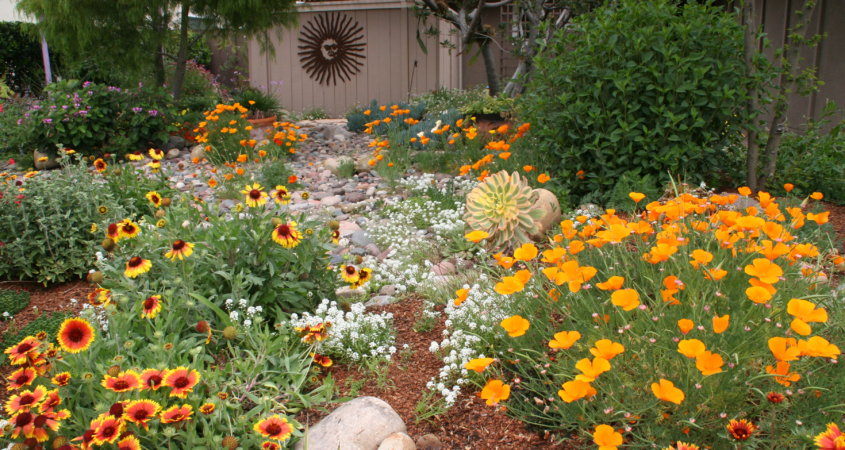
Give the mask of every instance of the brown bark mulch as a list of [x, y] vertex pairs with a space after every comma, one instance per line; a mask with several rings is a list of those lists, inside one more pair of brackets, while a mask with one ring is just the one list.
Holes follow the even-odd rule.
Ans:
[[[393, 312], [397, 352], [388, 370], [389, 383], [384, 389], [379, 390], [373, 376], [346, 365], [336, 365], [329, 369], [342, 395], [348, 395], [351, 381], [366, 380], [358, 392], [359, 396], [375, 396], [389, 403], [406, 423], [408, 433], [415, 441], [427, 434], [434, 434], [443, 443], [443, 449], [465, 450], [546, 449], [566, 450], [574, 447], [555, 444], [551, 438], [545, 439], [535, 431], [529, 430], [522, 422], [510, 417], [495, 407], [489, 406], [477, 396], [478, 389], [467, 387], [458, 399], [455, 405], [444, 414], [416, 423], [415, 409], [427, 390], [426, 384], [439, 373], [442, 363], [429, 349], [431, 341], [441, 341], [445, 318], [441, 318], [432, 330], [424, 332], [414, 332], [413, 326], [422, 307], [423, 299], [411, 298], [373, 311]], [[314, 408], [301, 414], [297, 419], [312, 426], [324, 416]], [[410, 344], [415, 352], [409, 361], [403, 361], [398, 354], [405, 344]], [[335, 404], [328, 407], [333, 409], [340, 405]]]

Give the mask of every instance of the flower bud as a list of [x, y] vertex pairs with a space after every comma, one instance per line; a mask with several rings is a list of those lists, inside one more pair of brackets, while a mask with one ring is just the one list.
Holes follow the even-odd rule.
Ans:
[[238, 439], [233, 436], [228, 436], [223, 439], [222, 443], [222, 447], [225, 449], [232, 450], [236, 450], [239, 445], [239, 443]]
[[339, 222], [336, 220], [331, 220], [328, 225], [330, 229], [334, 230], [338, 230], [339, 228]]
[[114, 366], [110, 366], [107, 372], [109, 376], [113, 377], [117, 377], [120, 373], [120, 366], [118, 365], [112, 365]]
[[161, 199], [161, 204], [163, 207], [167, 207], [171, 206], [172, 202], [171, 198], [166, 197]]
[[197, 323], [196, 327], [196, 331], [199, 333], [206, 333], [208, 330], [208, 322], [204, 320]]
[[102, 241], [102, 246], [107, 252], [111, 252], [116, 248], [116, 244], [111, 238], [107, 238]]
[[103, 273], [99, 271], [96, 271], [88, 274], [88, 281], [93, 284], [98, 284], [102, 282], [104, 278], [104, 277]]
[[238, 334], [236, 328], [232, 326], [227, 326], [223, 331], [223, 335], [225, 339], [229, 340], [233, 340], [237, 338]]
[[273, 217], [271, 221], [272, 225], [274, 228], [277, 227], [283, 223], [283, 222], [280, 218], [276, 217]]
[[166, 215], [165, 211], [161, 209], [157, 209], [159, 210], [156, 210], [155, 217], [159, 219], [160, 219]]

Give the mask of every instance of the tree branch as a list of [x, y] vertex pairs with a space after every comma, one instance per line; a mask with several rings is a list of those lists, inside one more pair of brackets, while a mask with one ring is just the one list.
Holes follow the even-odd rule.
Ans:
[[470, 14], [472, 17], [472, 21], [469, 26], [464, 36], [463, 42], [463, 46], [465, 49], [469, 47], [470, 42], [481, 20], [482, 13], [481, 12], [484, 8], [485, 0], [479, 0], [477, 8]]
[[483, 7], [488, 8], [495, 8], [507, 5], [508, 4], [513, 3], [513, 0], [504, 0], [499, 2], [488, 4]]

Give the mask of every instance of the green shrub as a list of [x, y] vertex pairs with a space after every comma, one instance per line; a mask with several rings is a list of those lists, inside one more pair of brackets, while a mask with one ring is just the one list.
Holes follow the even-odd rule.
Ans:
[[460, 110], [485, 98], [490, 98], [488, 90], [483, 85], [478, 85], [468, 89], [453, 89], [442, 87], [417, 96], [412, 99], [411, 105], [416, 106], [422, 104], [429, 113], [436, 114], [442, 113], [452, 110]]
[[[104, 236], [91, 231], [92, 223], [101, 225], [110, 217], [124, 218], [125, 213], [113, 196], [97, 177], [89, 174], [87, 165], [81, 161], [76, 165], [64, 160], [64, 168], [42, 176], [24, 179], [0, 186], [0, 279], [26, 279], [45, 284], [62, 282], [84, 276], [92, 266], [94, 259], [93, 255]], [[97, 209], [101, 207], [108, 209], [104, 216]], [[26, 189], [22, 194], [20, 188]]]
[[814, 192], [822, 192], [827, 200], [845, 203], [845, 119], [836, 125], [826, 134], [821, 134], [821, 129], [830, 122], [829, 118], [836, 111], [834, 102], [829, 102], [824, 109], [819, 121], [809, 120], [806, 132], [802, 134], [790, 132], [783, 137], [780, 143], [775, 176], [767, 185], [774, 192], [784, 194], [783, 184], [789, 183], [795, 185], [793, 194], [805, 197]]
[[709, 3], [701, 5], [691, 2], [681, 6], [670, 0], [646, 2], [623, 0], [575, 19], [572, 29], [560, 30], [536, 62], [536, 71], [529, 92], [521, 97], [524, 119], [532, 124], [531, 130], [549, 156], [557, 162], [556, 177], [577, 197], [593, 192], [605, 200], [618, 179], [628, 171], [640, 176], [651, 175], [661, 182], [668, 181], [671, 172], [698, 181], [719, 168], [723, 158], [722, 148], [738, 137], [744, 118], [747, 93], [744, 88], [743, 30], [737, 17]]
[[232, 97], [232, 101], [240, 104], [244, 107], [248, 109], [249, 118], [260, 118], [255, 115], [259, 112], [263, 112], [265, 117], [269, 117], [277, 113], [281, 108], [281, 102], [268, 91], [264, 91], [257, 88], [248, 87], [240, 91], [233, 93]]
[[[187, 117], [183, 119], [193, 123], [201, 122], [203, 111], [212, 109], [218, 104], [228, 99], [229, 95], [225, 88], [217, 81], [215, 75], [194, 60], [188, 60], [184, 80], [183, 89], [177, 106]], [[168, 79], [172, 79], [175, 68], [175, 63], [167, 67]]]
[[[607, 203], [607, 207], [627, 211], [633, 211], [638, 204], [642, 206], [659, 199], [661, 195], [660, 189], [656, 185], [655, 179], [650, 175], [640, 176], [631, 172], [622, 175], [611, 192]], [[637, 204], [628, 196], [632, 192], [639, 192], [647, 196]]]
[[171, 117], [175, 112], [172, 108], [172, 98], [161, 88], [140, 86], [136, 89], [122, 89], [90, 82], [82, 83], [76, 79], [52, 84], [45, 89], [50, 93], [44, 100], [33, 104], [28, 117], [19, 117], [24, 128], [13, 143], [30, 152], [35, 149], [55, 155], [57, 145], [61, 144], [83, 155], [99, 155], [105, 153], [116, 153], [121, 154], [158, 145], [167, 141], [170, 131], [177, 130], [171, 123]]
[[0, 320], [4, 320], [8, 317], [17, 315], [19, 312], [24, 310], [30, 304], [30, 293], [26, 291], [0, 290]]

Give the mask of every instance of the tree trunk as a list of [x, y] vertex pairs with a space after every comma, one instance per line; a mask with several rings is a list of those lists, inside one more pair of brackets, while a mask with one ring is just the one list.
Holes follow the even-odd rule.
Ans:
[[180, 25], [180, 45], [179, 52], [177, 56], [176, 66], [172, 84], [173, 96], [175, 100], [179, 100], [180, 98], [185, 76], [188, 47], [188, 39], [189, 17], [190, 6], [187, 1], [183, 1], [181, 10]]
[[[755, 22], [754, 0], [745, 0], [745, 5], [743, 5], [743, 19], [745, 27], [744, 34], [744, 44], [746, 71], [746, 75], [749, 81], [749, 85], [748, 94], [750, 98], [747, 107], [748, 117], [754, 117], [758, 110], [757, 87], [754, 78], [755, 67], [754, 66], [754, 59], [757, 49], [757, 42], [756, 38], [757, 28]], [[753, 123], [747, 130], [747, 174], [746, 183], [752, 192], [757, 192], [758, 188], [757, 168], [759, 156], [759, 145], [757, 141], [758, 134]]]
[[[800, 71], [800, 52], [807, 41], [811, 39], [813, 33], [810, 29], [809, 24], [816, 5], [816, 0], [806, 0], [799, 14], [799, 21], [791, 32], [789, 39], [789, 47], [785, 49], [788, 53], [785, 61], [787, 71], [779, 89], [779, 94], [774, 109], [774, 117], [771, 124], [765, 150], [766, 165], [764, 172], [758, 181], [758, 188], [765, 188], [765, 182], [773, 177], [776, 167], [780, 141], [783, 133], [781, 127], [785, 124], [791, 95], [797, 91], [797, 81]], [[805, 28], [803, 38], [796, 34]]]
[[[156, 87], [160, 87], [164, 85], [166, 81], [166, 75], [164, 63], [164, 46], [159, 43], [159, 44], [151, 46], [155, 52], [153, 56], [153, 69]], [[156, 7], [151, 13], [152, 17], [152, 26], [156, 33], [161, 35], [164, 21], [164, 15], [160, 8]]]
[[495, 97], [499, 95], [500, 91], [499, 78], [497, 73], [495, 60], [490, 43], [492, 38], [488, 38], [484, 40], [480, 50], [484, 61], [488, 83], [489, 94], [491, 97]]

